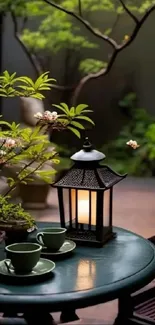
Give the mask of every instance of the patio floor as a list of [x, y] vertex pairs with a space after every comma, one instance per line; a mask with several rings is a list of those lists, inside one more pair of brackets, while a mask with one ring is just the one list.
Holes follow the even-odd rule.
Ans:
[[[115, 186], [114, 195], [114, 219], [113, 221], [114, 225], [128, 229], [147, 238], [155, 235], [155, 179], [148, 178], [144, 179], [138, 178], [128, 178]], [[79, 309], [77, 313], [80, 318], [88, 318], [97, 319], [98, 322], [95, 324], [109, 325], [113, 324], [113, 322], [117, 314], [117, 301], [113, 301], [105, 304], [98, 305], [93, 307], [80, 310]], [[32, 215], [34, 215], [38, 221], [59, 221], [58, 214], [57, 198], [55, 190], [51, 189], [48, 199], [49, 207], [48, 209], [40, 211], [31, 211]], [[54, 316], [58, 319], [58, 313]], [[100, 320], [104, 319], [104, 323]]]

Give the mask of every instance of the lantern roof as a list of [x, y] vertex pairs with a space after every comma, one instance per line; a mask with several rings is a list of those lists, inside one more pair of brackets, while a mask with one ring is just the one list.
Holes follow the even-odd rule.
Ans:
[[68, 170], [63, 177], [58, 180], [54, 185], [54, 187], [70, 188], [85, 189], [96, 190], [100, 189], [105, 190], [112, 187], [123, 179], [127, 176], [127, 174], [121, 175], [112, 170], [109, 166], [104, 165], [100, 165], [99, 162], [105, 158], [104, 154], [96, 150], [94, 150], [87, 138], [83, 146], [83, 149], [73, 155], [71, 159], [75, 162], [71, 169]]
[[103, 153], [96, 150], [94, 150], [92, 145], [89, 141], [87, 137], [86, 136], [85, 141], [83, 145], [83, 148], [79, 151], [71, 156], [71, 158], [73, 161], [90, 162], [100, 161], [104, 159], [105, 159], [106, 156]]

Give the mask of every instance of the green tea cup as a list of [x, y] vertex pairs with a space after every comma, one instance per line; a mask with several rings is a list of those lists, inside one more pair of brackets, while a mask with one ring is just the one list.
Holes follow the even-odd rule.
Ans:
[[35, 267], [38, 262], [39, 261], [42, 247], [41, 245], [34, 243], [17, 243], [6, 246], [5, 249], [7, 254], [7, 258], [10, 259], [10, 264], [7, 264], [9, 269], [11, 266], [11, 264], [14, 268], [16, 273], [30, 273], [34, 267]]
[[58, 251], [61, 247], [63, 244], [65, 240], [66, 230], [65, 228], [61, 228], [57, 227], [58, 228], [43, 228], [39, 230], [41, 231], [37, 234], [36, 238], [39, 244], [46, 247], [48, 249], [54, 251]]

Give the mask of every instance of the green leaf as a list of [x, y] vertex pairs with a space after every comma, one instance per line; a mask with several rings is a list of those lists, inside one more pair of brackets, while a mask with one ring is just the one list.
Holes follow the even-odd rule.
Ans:
[[96, 124], [89, 118], [90, 117], [84, 116], [80, 115], [82, 116], [77, 116], [76, 119], [81, 119], [85, 120], [90, 123], [94, 125]]
[[18, 88], [28, 91], [34, 92], [34, 88], [30, 86], [26, 86], [21, 85], [17, 86]]
[[4, 73], [3, 73], [7, 80], [11, 79], [10, 78], [10, 76], [7, 70], [5, 70]]
[[79, 104], [76, 108], [75, 110], [77, 115], [81, 113], [84, 109], [88, 107], [88, 105], [86, 104]]
[[4, 121], [0, 121], [0, 125], [5, 125], [9, 127], [11, 130], [11, 124], [8, 122]]
[[81, 138], [80, 132], [76, 129], [69, 126], [68, 125], [68, 129], [74, 133], [78, 138]]
[[76, 121], [72, 121], [70, 124], [80, 129], [85, 129], [83, 125], [80, 123]]
[[75, 109], [76, 108], [72, 107], [70, 109], [70, 114], [68, 115], [73, 116], [75, 115]]
[[26, 76], [22, 76], [24, 77], [19, 77], [18, 80], [23, 82], [30, 86], [32, 86], [34, 90], [34, 83], [31, 78], [30, 78]]
[[69, 114], [70, 112], [68, 105], [65, 103], [60, 103], [60, 105], [64, 108], [66, 113]]
[[53, 104], [51, 105], [61, 110], [65, 113], [65, 117], [66, 115], [66, 111], [62, 106], [55, 104]]
[[82, 114], [85, 113], [92, 113], [94, 111], [92, 110], [84, 110], [86, 109], [82, 110]]

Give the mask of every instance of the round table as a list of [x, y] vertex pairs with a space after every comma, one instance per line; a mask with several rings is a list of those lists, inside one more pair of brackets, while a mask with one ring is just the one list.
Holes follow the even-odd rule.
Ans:
[[[0, 312], [5, 312], [11, 310], [18, 312], [27, 312], [31, 309], [46, 312], [62, 311], [67, 314], [79, 308], [87, 307], [93, 305], [106, 302], [120, 297], [125, 307], [125, 297], [129, 297], [132, 293], [148, 284], [155, 276], [155, 250], [153, 245], [145, 239], [129, 231], [115, 227], [114, 230], [117, 234], [116, 238], [106, 243], [103, 248], [83, 247], [77, 247], [73, 253], [65, 259], [56, 261], [56, 266], [53, 277], [46, 279], [42, 282], [34, 284], [17, 285], [4, 283], [0, 282]], [[51, 223], [46, 226], [52, 225]]]

